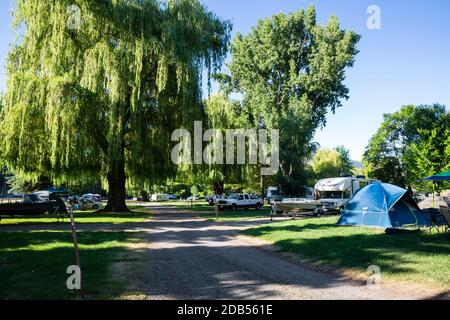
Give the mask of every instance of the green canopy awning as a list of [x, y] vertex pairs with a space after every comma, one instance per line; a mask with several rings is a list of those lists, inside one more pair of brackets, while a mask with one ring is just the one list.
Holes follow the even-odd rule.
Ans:
[[423, 179], [425, 181], [445, 181], [450, 180], [450, 171], [445, 172], [441, 173], [440, 174]]

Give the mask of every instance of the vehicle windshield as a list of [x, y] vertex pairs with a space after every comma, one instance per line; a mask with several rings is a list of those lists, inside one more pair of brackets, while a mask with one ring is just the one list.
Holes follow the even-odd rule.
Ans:
[[229, 195], [228, 199], [238, 199], [239, 195], [237, 194], [233, 194]]
[[344, 196], [344, 192], [340, 191], [326, 191], [324, 192], [320, 192], [320, 198], [318, 199], [341, 199], [345, 198]]
[[279, 196], [282, 194], [277, 190], [269, 190], [268, 192], [268, 196], [271, 197], [275, 196]]

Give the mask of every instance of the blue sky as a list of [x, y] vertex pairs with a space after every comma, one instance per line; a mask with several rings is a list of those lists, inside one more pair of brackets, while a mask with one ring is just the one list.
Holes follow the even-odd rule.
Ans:
[[[368, 141], [380, 125], [383, 114], [395, 112], [403, 105], [440, 103], [450, 106], [450, 1], [446, 0], [327, 0], [306, 1], [296, 0], [203, 0], [206, 6], [223, 18], [232, 20], [234, 27], [233, 32], [247, 33], [259, 18], [268, 17], [279, 12], [287, 12], [305, 8], [312, 2], [316, 7], [319, 22], [326, 22], [329, 16], [334, 13], [340, 18], [342, 27], [353, 30], [363, 36], [359, 46], [360, 53], [356, 58], [355, 68], [348, 69], [346, 83], [350, 90], [350, 97], [334, 115], [329, 114], [327, 127], [317, 133], [316, 141], [326, 148], [344, 145], [349, 148], [354, 159], [360, 160]], [[4, 60], [13, 37], [10, 22], [9, 12], [11, 0], [1, 0], [0, 5], [0, 28], [1, 32], [0, 51], [0, 62]], [[366, 25], [368, 17], [366, 10], [371, 5], [378, 5], [381, 9], [382, 30], [369, 30]], [[5, 78], [4, 71], [0, 68], [0, 88], [4, 88]]]

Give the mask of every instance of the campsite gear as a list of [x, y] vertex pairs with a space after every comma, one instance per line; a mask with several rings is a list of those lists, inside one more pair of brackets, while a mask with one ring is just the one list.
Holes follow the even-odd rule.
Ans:
[[450, 171], [448, 171], [423, 179], [423, 181], [450, 181]]
[[432, 181], [433, 183], [433, 208], [435, 205], [435, 196], [436, 182], [439, 181], [450, 181], [450, 171], [446, 171], [448, 172], [443, 172], [439, 174], [423, 179], [423, 181]]
[[450, 206], [450, 197], [443, 197], [444, 202], [446, 203], [449, 208]]
[[429, 229], [431, 234], [434, 228], [439, 234], [440, 232], [440, 228], [443, 227], [445, 228], [447, 226], [447, 222], [439, 209], [433, 208], [426, 208], [428, 209], [423, 209], [422, 211], [428, 218], [431, 223], [431, 225]]
[[57, 214], [66, 214], [68, 213], [65, 205], [61, 198], [53, 195], [49, 196], [48, 201], [46, 198], [44, 201], [35, 195], [32, 194], [25, 197], [24, 201], [21, 203], [14, 203], [0, 204], [0, 216], [37, 216], [46, 214], [46, 213], [54, 215]]
[[449, 229], [450, 231], [450, 211], [448, 207], [441, 206], [440, 209], [440, 211], [446, 222], [445, 229], [446, 233]]
[[399, 187], [390, 184], [380, 183], [374, 183], [358, 191], [346, 206], [340, 219], [337, 225], [344, 226], [364, 226], [388, 229], [398, 229], [428, 227], [431, 225], [429, 220], [414, 201], [408, 191]]

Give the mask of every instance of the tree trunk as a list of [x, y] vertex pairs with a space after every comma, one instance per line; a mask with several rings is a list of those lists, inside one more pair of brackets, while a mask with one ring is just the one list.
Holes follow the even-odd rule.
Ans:
[[149, 192], [148, 194], [148, 192], [143, 190], [143, 192], [142, 190], [140, 194], [141, 196], [142, 202], [150, 202]]
[[265, 189], [264, 180], [264, 176], [262, 175], [260, 175], [260, 185], [261, 195], [262, 199], [266, 198]]
[[103, 211], [108, 212], [130, 212], [126, 204], [126, 192], [125, 183], [126, 183], [125, 166], [124, 159], [112, 161], [109, 173], [108, 174], [108, 182], [109, 186], [108, 197], [108, 203]]
[[214, 182], [213, 187], [215, 196], [216, 195], [223, 195], [224, 191], [224, 183], [222, 182]]

